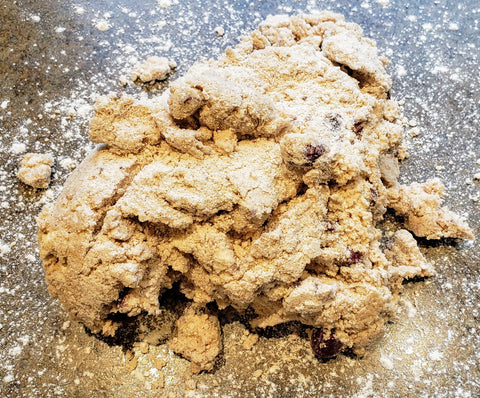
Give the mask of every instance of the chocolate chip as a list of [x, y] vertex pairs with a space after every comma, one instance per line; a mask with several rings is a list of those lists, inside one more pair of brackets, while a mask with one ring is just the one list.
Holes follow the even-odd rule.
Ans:
[[386, 92], [386, 99], [389, 100], [391, 99], [391, 91], [390, 90]]
[[314, 328], [312, 332], [311, 339], [311, 346], [313, 351], [318, 358], [324, 359], [328, 359], [333, 358], [339, 354], [342, 351], [343, 345], [333, 334], [330, 334], [329, 338], [325, 339], [323, 329], [319, 328]]
[[326, 150], [324, 146], [320, 144], [315, 145], [307, 144], [305, 148], [305, 158], [309, 161], [308, 165], [312, 165], [316, 160], [326, 152]]

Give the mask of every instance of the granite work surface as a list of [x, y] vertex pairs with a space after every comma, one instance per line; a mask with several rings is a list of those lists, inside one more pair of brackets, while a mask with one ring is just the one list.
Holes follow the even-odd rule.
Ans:
[[[90, 0], [0, 0], [0, 207], [2, 215], [0, 226], [0, 397], [131, 397], [138, 396], [258, 397], [324, 396], [343, 397], [476, 397], [480, 390], [480, 279], [478, 243], [480, 220], [480, 135], [480, 6], [477, 0], [453, 1], [376, 0], [354, 1], [274, 1]], [[477, 239], [473, 241], [421, 241], [421, 250], [439, 271], [436, 277], [406, 286], [400, 310], [377, 345], [363, 359], [341, 356], [323, 364], [312, 355], [305, 330], [294, 324], [261, 332], [258, 343], [248, 350], [242, 345], [250, 332], [240, 317], [226, 312], [222, 318], [225, 349], [213, 372], [191, 376], [187, 361], [172, 354], [164, 344], [150, 348], [137, 344], [130, 348], [135, 356], [132, 361], [124, 346], [90, 335], [82, 326], [72, 321], [47, 292], [37, 250], [35, 217], [43, 205], [56, 197], [69, 173], [93, 147], [87, 140], [87, 128], [96, 96], [117, 91], [154, 96], [167, 87], [168, 82], [147, 87], [119, 83], [137, 61], [156, 54], [175, 60], [179, 67], [170, 79], [182, 75], [195, 61], [218, 56], [227, 46], [235, 44], [240, 36], [255, 28], [269, 14], [309, 12], [324, 9], [342, 12], [348, 20], [358, 23], [392, 61], [388, 68], [393, 78], [392, 97], [403, 102], [407, 125], [406, 140], [410, 158], [403, 164], [402, 182], [421, 181], [435, 176], [443, 180], [447, 188], [446, 205], [467, 217]], [[49, 190], [36, 190], [21, 183], [15, 176], [24, 152], [50, 153], [56, 161]], [[165, 324], [168, 330], [175, 315], [175, 297], [172, 298]], [[396, 221], [387, 215], [385, 229]]]

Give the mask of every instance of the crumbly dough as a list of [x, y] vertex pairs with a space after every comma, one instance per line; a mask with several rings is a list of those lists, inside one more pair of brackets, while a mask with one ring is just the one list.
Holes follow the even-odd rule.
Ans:
[[390, 188], [387, 192], [390, 207], [394, 209], [397, 214], [405, 217], [405, 227], [420, 237], [425, 237], [428, 239], [438, 239], [443, 237], [466, 238], [473, 238], [467, 224], [456, 214], [445, 207], [441, 207], [444, 190], [443, 184], [437, 179], [431, 179], [422, 184], [414, 183], [408, 186], [398, 184]]
[[192, 307], [188, 307], [175, 324], [175, 328], [172, 336], [168, 344], [171, 349], [177, 353], [182, 355], [191, 361], [191, 368], [194, 373], [198, 373], [201, 370], [212, 370], [216, 358], [222, 349], [220, 325], [217, 316], [202, 312]]
[[[402, 279], [432, 275], [434, 271], [421, 254], [412, 235], [407, 230], [398, 231], [384, 249], [380, 222], [388, 206], [406, 218], [405, 227], [419, 236], [436, 239], [442, 236], [471, 238], [471, 232], [460, 218], [440, 205], [441, 186], [435, 182], [407, 186], [398, 184], [398, 160], [407, 156], [401, 142], [403, 131], [399, 106], [389, 95], [391, 82], [374, 42], [363, 37], [360, 26], [345, 22], [341, 15], [326, 12], [314, 15], [270, 17], [217, 61], [197, 63], [164, 94], [147, 100], [115, 96], [100, 99], [89, 131], [93, 142], [106, 144], [84, 161], [69, 178], [62, 193], [54, 204], [46, 206], [39, 217], [39, 242], [49, 290], [72, 315], [95, 333], [114, 334], [119, 325], [119, 315], [159, 314], [159, 297], [176, 282], [197, 310], [215, 301], [220, 310], [230, 305], [241, 312], [251, 307], [257, 315], [252, 321], [252, 327], [264, 327], [295, 320], [323, 330], [325, 335], [360, 354], [382, 333], [384, 324], [393, 311]], [[193, 361], [199, 369], [210, 369], [220, 348], [220, 331], [214, 314], [201, 314], [189, 309], [179, 320], [170, 347]]]
[[428, 263], [418, 247], [416, 241], [411, 233], [405, 229], [401, 229], [396, 232], [391, 240], [387, 242], [386, 248], [384, 252], [386, 257], [391, 263], [388, 269], [389, 273], [389, 281], [392, 287], [397, 284], [396, 288], [400, 291], [400, 286], [403, 280], [411, 279], [415, 277], [427, 277], [435, 275], [435, 271], [432, 265]]
[[171, 72], [171, 71], [177, 67], [176, 63], [164, 57], [153, 56], [148, 58], [144, 61], [139, 63], [134, 66], [131, 77], [131, 80], [135, 82], [138, 79], [144, 83], [148, 83], [158, 81], [165, 80]]
[[49, 187], [50, 182], [50, 178], [54, 161], [50, 155], [38, 153], [26, 153], [21, 162], [21, 166], [17, 174], [19, 179], [26, 184], [36, 188], [44, 189]]

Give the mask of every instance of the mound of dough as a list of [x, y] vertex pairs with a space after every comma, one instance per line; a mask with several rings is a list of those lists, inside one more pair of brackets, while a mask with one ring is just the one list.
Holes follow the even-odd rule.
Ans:
[[[432, 275], [433, 271], [420, 252], [412, 235], [405, 230], [398, 232], [383, 251], [379, 224], [388, 206], [393, 208], [406, 218], [406, 226], [418, 236], [472, 238], [471, 232], [461, 219], [440, 206], [441, 187], [435, 182], [406, 186], [398, 184], [398, 160], [405, 157], [399, 106], [389, 95], [391, 81], [384, 68], [387, 60], [379, 56], [374, 42], [363, 37], [359, 25], [345, 22], [342, 16], [327, 12], [315, 15], [270, 17], [256, 30], [218, 60], [196, 64], [164, 94], [142, 102], [134, 98], [114, 96], [99, 100], [91, 128], [91, 139], [105, 144], [82, 163], [67, 180], [64, 190], [54, 204], [45, 207], [39, 217], [39, 242], [49, 292], [60, 300], [70, 314], [95, 333], [113, 335], [119, 326], [119, 314], [134, 316], [143, 313], [158, 314], [162, 294], [178, 281], [182, 293], [199, 309], [214, 301], [221, 310], [229, 305], [242, 312], [249, 308], [257, 314], [251, 326], [264, 327], [295, 320], [322, 330], [333, 341], [360, 354], [382, 333], [383, 326], [394, 308], [402, 279]], [[179, 321], [171, 347], [203, 368], [210, 369], [221, 344], [214, 315], [197, 316], [189, 312]], [[201, 336], [190, 330], [192, 325], [212, 332]]]

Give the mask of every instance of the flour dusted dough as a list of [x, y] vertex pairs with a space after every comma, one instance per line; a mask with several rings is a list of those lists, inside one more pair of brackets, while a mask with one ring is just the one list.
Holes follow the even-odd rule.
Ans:
[[159, 297], [176, 282], [195, 307], [179, 319], [170, 347], [193, 361], [199, 369], [210, 369], [220, 346], [218, 321], [200, 310], [213, 301], [220, 309], [231, 306], [241, 312], [251, 307], [257, 314], [251, 326], [264, 327], [294, 320], [320, 329], [360, 355], [382, 332], [385, 321], [393, 310], [402, 279], [432, 275], [434, 271], [419, 251], [413, 236], [406, 230], [398, 231], [383, 251], [379, 223], [388, 206], [393, 208], [406, 219], [405, 227], [426, 238], [471, 237], [471, 232], [460, 218], [440, 206], [441, 186], [436, 182], [406, 186], [398, 184], [398, 160], [405, 157], [399, 107], [389, 94], [391, 81], [383, 66], [388, 62], [379, 56], [374, 42], [363, 37], [359, 25], [345, 22], [340, 15], [327, 12], [314, 15], [272, 17], [218, 60], [196, 64], [161, 96], [142, 101], [129, 97], [114, 96], [100, 99], [91, 126], [91, 140], [106, 144], [86, 159], [67, 181], [62, 194], [53, 205], [46, 206], [39, 217], [39, 241], [49, 292], [60, 300], [71, 315], [96, 333], [114, 334], [119, 325], [118, 315], [159, 314]]
[[164, 57], [152, 56], [142, 62], [140, 62], [134, 66], [131, 77], [131, 80], [135, 82], [138, 79], [144, 83], [148, 83], [158, 81], [165, 80], [172, 70], [176, 68], [177, 66], [175, 62], [171, 61]]
[[202, 370], [212, 370], [216, 357], [220, 353], [222, 346], [220, 325], [217, 317], [211, 314], [199, 312], [194, 307], [188, 307], [181, 317], [177, 320], [174, 331], [168, 345], [174, 351], [184, 356], [191, 361], [192, 367], [192, 371], [196, 373]]
[[26, 153], [21, 162], [21, 166], [17, 174], [19, 179], [24, 183], [33, 187], [43, 189], [48, 188], [52, 171], [53, 159], [50, 155], [38, 153]]

